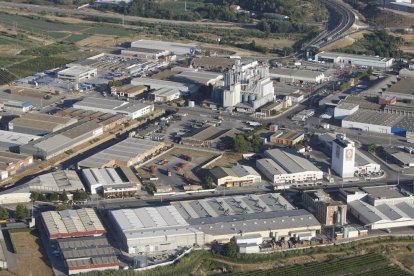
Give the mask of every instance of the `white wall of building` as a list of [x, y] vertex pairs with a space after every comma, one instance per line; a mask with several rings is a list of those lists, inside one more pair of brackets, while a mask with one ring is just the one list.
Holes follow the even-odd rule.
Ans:
[[375, 132], [378, 133], [391, 134], [391, 128], [390, 126], [372, 125], [374, 124], [356, 122], [348, 121], [345, 119], [343, 120], [342, 121], [341, 126], [344, 128], [349, 128], [360, 129], [363, 131]]
[[345, 178], [354, 177], [355, 169], [355, 149], [354, 145], [350, 142], [345, 148], [334, 140], [332, 150], [332, 168], [340, 177]]

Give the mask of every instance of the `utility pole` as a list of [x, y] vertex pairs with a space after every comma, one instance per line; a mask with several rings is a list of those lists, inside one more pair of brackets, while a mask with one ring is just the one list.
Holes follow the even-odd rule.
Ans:
[[187, 10], [187, 0], [185, 0], [185, 13]]

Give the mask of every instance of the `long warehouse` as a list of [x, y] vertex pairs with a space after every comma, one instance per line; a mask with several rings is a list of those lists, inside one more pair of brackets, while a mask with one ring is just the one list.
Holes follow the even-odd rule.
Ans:
[[175, 250], [180, 247], [191, 247], [195, 245], [202, 246], [210, 244], [216, 241], [226, 243], [232, 238], [252, 234], [259, 234], [264, 239], [276, 238], [276, 240], [284, 238], [294, 238], [298, 240], [310, 240], [321, 229], [321, 225], [313, 215], [304, 209], [296, 209], [284, 198], [279, 194], [266, 194], [262, 195], [234, 196], [175, 202], [168, 206], [113, 210], [108, 213], [119, 235], [118, 237], [125, 251], [132, 254], [140, 252], [160, 252], [166, 250]]

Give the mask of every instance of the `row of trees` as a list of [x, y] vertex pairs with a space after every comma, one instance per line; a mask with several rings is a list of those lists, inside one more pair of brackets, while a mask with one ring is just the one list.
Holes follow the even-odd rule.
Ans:
[[[65, 190], [61, 193], [56, 193], [56, 192], [45, 194], [37, 192], [31, 192], [30, 197], [31, 201], [44, 201], [53, 202], [60, 201], [66, 203], [69, 199], [67, 194]], [[78, 190], [73, 193], [73, 200], [76, 201], [84, 201], [88, 199], [88, 196], [86, 192], [82, 190]]]
[[[17, 219], [24, 219], [28, 217], [29, 216], [29, 212], [28, 208], [24, 205], [20, 204], [18, 204], [15, 209], [14, 216]], [[8, 209], [5, 208], [0, 206], [0, 219], [3, 220], [8, 219], [10, 218], [10, 214]]]

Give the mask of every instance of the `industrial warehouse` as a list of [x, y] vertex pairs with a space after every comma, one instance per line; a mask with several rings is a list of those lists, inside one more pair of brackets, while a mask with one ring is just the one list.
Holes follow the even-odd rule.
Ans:
[[268, 150], [264, 153], [265, 158], [256, 160], [256, 167], [270, 180], [275, 184], [294, 183], [302, 183], [315, 182], [323, 178], [323, 172], [308, 160], [292, 151], [284, 149], [274, 149]]
[[76, 146], [91, 140], [103, 134], [103, 127], [97, 123], [93, 121], [89, 121], [60, 132], [45, 137], [29, 143], [29, 144], [20, 146], [20, 153], [33, 155], [35, 158], [44, 159], [44, 160], [49, 159], [59, 154], [71, 149]]
[[397, 227], [410, 226], [414, 226], [414, 197], [412, 193], [398, 186], [392, 185], [388, 186], [381, 186], [357, 188], [343, 188], [340, 192], [341, 197], [347, 202], [349, 212], [359, 219], [364, 226], [370, 229], [387, 229]]
[[117, 168], [100, 168], [82, 169], [82, 175], [85, 182], [85, 185], [89, 191], [93, 194], [101, 193], [107, 197], [111, 194], [120, 194], [121, 196], [129, 194], [133, 194], [141, 189], [141, 183], [132, 170], [128, 167], [121, 167]]
[[165, 146], [165, 144], [161, 142], [147, 140], [134, 138], [128, 138], [124, 140], [113, 146], [103, 150], [98, 153], [91, 156], [85, 159], [78, 163], [78, 166], [85, 168], [98, 168], [119, 166], [123, 166], [127, 167], [141, 162], [147, 157], [155, 154], [161, 151]]
[[409, 116], [386, 113], [376, 111], [364, 110], [361, 109], [346, 117], [342, 121], [341, 126], [344, 128], [358, 129], [358, 130], [381, 133], [388, 134], [392, 134], [402, 136], [407, 136], [414, 131], [414, 117]]
[[[109, 214], [117, 230], [121, 234], [119, 238], [124, 250], [131, 254], [141, 252], [161, 252], [165, 250], [174, 250], [184, 247], [190, 248], [195, 245], [202, 246], [216, 242], [227, 243], [231, 238], [253, 234], [260, 234], [262, 240], [289, 238], [294, 238], [298, 240], [308, 240], [315, 236], [321, 229], [321, 225], [313, 215], [302, 209], [295, 209], [288, 201], [278, 194], [266, 194], [264, 195], [234, 196], [176, 202], [168, 206], [113, 210]], [[260, 244], [253, 245], [258, 248]]]
[[222, 167], [216, 167], [210, 170], [209, 172], [215, 184], [219, 186], [234, 187], [239, 187], [252, 185], [261, 182], [261, 177], [259, 173], [255, 171], [252, 167], [238, 164], [230, 168]]
[[135, 119], [141, 117], [150, 113], [154, 110], [154, 106], [150, 104], [145, 104], [138, 102], [129, 102], [111, 99], [106, 99], [91, 97], [87, 97], [80, 101], [76, 102], [73, 106], [74, 108], [92, 111], [116, 114], [123, 114], [127, 116], [131, 119]]
[[269, 76], [273, 79], [279, 79], [280, 81], [287, 82], [297, 82], [316, 83], [320, 83], [326, 80], [326, 78], [323, 72], [318, 71], [304, 70], [293, 69], [283, 68], [276, 68], [271, 70], [270, 69]]
[[106, 233], [106, 231], [93, 208], [84, 208], [83, 209], [58, 211], [48, 211], [41, 214], [43, 224], [47, 232], [49, 239], [53, 239], [74, 237], [95, 236], [100, 236]]
[[323, 51], [315, 55], [315, 61], [320, 62], [328, 62], [337, 64], [361, 66], [379, 69], [388, 70], [393, 65], [394, 59], [392, 58], [387, 58], [372, 56], [358, 55], [342, 53], [332, 52], [327, 52]]
[[21, 133], [17, 132], [0, 130], [0, 148], [14, 152], [18, 152], [19, 148], [19, 146], [27, 144], [40, 138], [40, 136]]
[[16, 118], [9, 122], [8, 126], [9, 130], [21, 133], [40, 136], [59, 131], [64, 128], [73, 125], [78, 121], [76, 119], [44, 114], [35, 114], [31, 113], [29, 114], [24, 114], [21, 118]]

